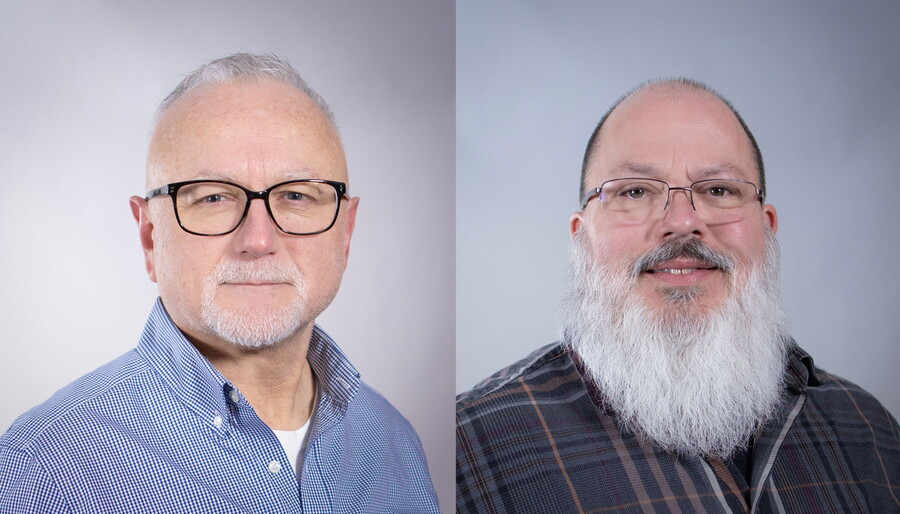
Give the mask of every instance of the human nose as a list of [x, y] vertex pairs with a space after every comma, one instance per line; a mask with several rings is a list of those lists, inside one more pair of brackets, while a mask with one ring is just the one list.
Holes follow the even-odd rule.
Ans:
[[263, 201], [255, 201], [251, 200], [245, 217], [236, 232], [234, 240], [235, 249], [238, 253], [247, 254], [258, 257], [273, 253], [277, 250], [278, 238], [277, 232], [278, 230], [270, 216]]
[[689, 188], [672, 187], [669, 192], [669, 196], [660, 226], [661, 236], [665, 238], [679, 237], [687, 235], [693, 235], [701, 237], [706, 233], [707, 227], [698, 214], [694, 207], [691, 191]]

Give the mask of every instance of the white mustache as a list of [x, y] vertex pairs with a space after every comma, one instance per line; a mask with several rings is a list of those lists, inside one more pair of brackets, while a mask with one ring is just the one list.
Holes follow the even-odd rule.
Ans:
[[270, 261], [258, 261], [251, 263], [244, 263], [234, 262], [222, 263], [216, 266], [211, 274], [213, 283], [220, 284], [242, 282], [270, 282], [287, 283], [295, 285], [303, 283], [302, 277], [296, 267], [287, 264]]
[[735, 267], [733, 259], [713, 249], [698, 239], [691, 237], [671, 240], [644, 254], [635, 259], [629, 268], [632, 277], [635, 278], [645, 271], [668, 260], [680, 257], [687, 257], [697, 259], [707, 265], [717, 267], [726, 272], [732, 272]]

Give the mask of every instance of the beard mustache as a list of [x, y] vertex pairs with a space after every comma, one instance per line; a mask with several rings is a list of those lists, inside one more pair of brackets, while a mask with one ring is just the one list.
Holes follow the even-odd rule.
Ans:
[[[779, 249], [773, 233], [767, 232], [764, 258], [754, 265], [741, 265], [694, 238], [671, 241], [623, 266], [601, 265], [591, 256], [586, 235], [577, 233], [573, 242], [570, 265], [570, 290], [561, 309], [563, 339], [579, 356], [590, 379], [596, 384], [606, 407], [613, 411], [620, 428], [667, 451], [682, 455], [727, 458], [747, 446], [751, 438], [772, 418], [781, 401], [789, 340], [778, 285]], [[704, 294], [703, 288], [666, 288], [659, 290], [665, 304], [660, 310], [649, 307], [638, 290], [639, 276], [651, 267], [684, 255], [719, 268], [726, 280], [727, 294], [719, 308], [704, 311], [695, 301]]]
[[[306, 310], [306, 281], [301, 272], [291, 264], [265, 260], [249, 262], [222, 262], [215, 267], [205, 281], [201, 303], [201, 318], [206, 327], [196, 327], [238, 346], [249, 348], [262, 348], [271, 346], [286, 339], [295, 333], [303, 323]], [[279, 305], [275, 308], [268, 308], [264, 306], [248, 305], [237, 308], [227, 308], [216, 301], [216, 293], [221, 284], [242, 282], [274, 282], [290, 284], [295, 288], [296, 294], [293, 300]]]

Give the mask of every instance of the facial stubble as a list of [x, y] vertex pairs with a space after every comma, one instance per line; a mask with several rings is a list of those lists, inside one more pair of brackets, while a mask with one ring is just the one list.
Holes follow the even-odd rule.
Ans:
[[[228, 262], [217, 265], [205, 280], [201, 306], [201, 317], [204, 325], [201, 329], [235, 345], [251, 348], [261, 348], [271, 346], [288, 338], [299, 330], [304, 321], [307, 296], [306, 282], [300, 271], [293, 265], [271, 261], [258, 261], [251, 263]], [[243, 282], [264, 282], [279, 283], [293, 288], [294, 292], [290, 301], [280, 303], [276, 306], [249, 305], [245, 299], [242, 305], [230, 307], [223, 305], [217, 295], [223, 286]]]

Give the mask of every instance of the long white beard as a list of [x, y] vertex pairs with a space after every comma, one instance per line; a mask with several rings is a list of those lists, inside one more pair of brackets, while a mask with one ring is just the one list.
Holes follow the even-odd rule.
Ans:
[[[206, 327], [201, 329], [212, 333], [218, 337], [233, 344], [250, 348], [259, 348], [273, 345], [287, 338], [297, 331], [303, 322], [306, 305], [306, 282], [300, 271], [292, 265], [263, 260], [244, 263], [230, 262], [218, 264], [205, 280], [201, 308], [202, 319]], [[216, 302], [216, 292], [221, 283], [248, 281], [266, 281], [266, 280], [290, 283], [296, 288], [296, 294], [293, 300], [280, 305], [275, 310], [251, 305], [241, 309], [226, 308]]]
[[617, 415], [619, 426], [649, 440], [662, 449], [684, 455], [728, 458], [738, 449], [745, 448], [751, 438], [771, 417], [780, 403], [788, 340], [777, 281], [779, 250], [773, 234], [768, 233], [765, 260], [757, 266], [737, 265], [735, 271], [725, 273], [730, 283], [723, 305], [711, 313], [697, 310], [694, 295], [668, 295], [665, 308], [656, 311], [648, 307], [638, 291], [633, 266], [618, 266], [615, 270], [594, 263], [581, 233], [572, 246], [570, 269], [571, 289], [562, 307], [563, 336], [583, 362], [608, 407]]

